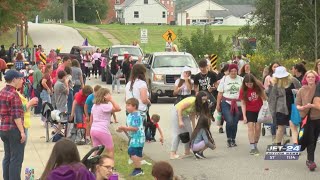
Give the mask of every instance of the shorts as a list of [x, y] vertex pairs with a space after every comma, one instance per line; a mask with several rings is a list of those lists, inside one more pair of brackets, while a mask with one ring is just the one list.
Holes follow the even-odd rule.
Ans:
[[259, 112], [246, 111], [247, 122], [251, 122], [256, 123], [257, 121], [258, 116]]
[[206, 145], [204, 141], [203, 140], [199, 142], [200, 143], [194, 144], [192, 146], [192, 150], [195, 151], [199, 151], [203, 149]]
[[75, 106], [75, 118], [74, 116], [75, 120], [74, 118], [76, 124], [79, 123], [83, 123], [84, 108], [81, 106], [77, 104]]
[[112, 135], [107, 133], [94, 130], [91, 130], [90, 133], [90, 135], [92, 139], [93, 147], [96, 147], [100, 145], [104, 145], [106, 149], [113, 149], [114, 147], [112, 136]]
[[51, 101], [51, 97], [49, 93], [45, 90], [42, 90], [40, 94], [40, 98], [42, 99], [42, 103], [47, 102], [51, 104], [52, 102]]
[[129, 147], [128, 149], [128, 153], [130, 157], [133, 156], [137, 156], [142, 158], [143, 156], [142, 155], [143, 147]]
[[278, 112], [276, 114], [276, 125], [280, 125], [289, 126], [290, 115], [286, 115], [282, 113]]

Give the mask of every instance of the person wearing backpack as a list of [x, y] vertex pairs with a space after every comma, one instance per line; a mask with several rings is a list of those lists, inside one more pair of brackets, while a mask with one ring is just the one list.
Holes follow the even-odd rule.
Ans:
[[38, 88], [41, 83], [43, 75], [42, 70], [44, 65], [43, 62], [39, 61], [35, 63], [37, 64], [36, 65], [34, 69], [33, 76], [32, 74], [33, 80], [33, 85], [32, 85], [35, 95], [38, 99], [38, 103], [36, 107], [35, 105], [34, 111], [35, 116], [36, 115], [40, 115], [42, 108], [42, 98], [41, 100], [40, 95], [41, 91]]

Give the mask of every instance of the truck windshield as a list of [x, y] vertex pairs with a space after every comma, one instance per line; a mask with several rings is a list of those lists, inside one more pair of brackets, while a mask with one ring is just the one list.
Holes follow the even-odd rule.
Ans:
[[188, 55], [162, 55], [160, 56], [156, 56], [154, 60], [153, 67], [153, 68], [157, 68], [174, 67], [181, 67], [188, 66], [192, 68], [197, 68], [196, 62], [195, 61], [192, 56]]
[[125, 52], [128, 52], [130, 55], [135, 56], [142, 56], [142, 53], [140, 48], [136, 47], [115, 47], [111, 48], [110, 54], [112, 55], [114, 54], [118, 54], [119, 56], [123, 56]]

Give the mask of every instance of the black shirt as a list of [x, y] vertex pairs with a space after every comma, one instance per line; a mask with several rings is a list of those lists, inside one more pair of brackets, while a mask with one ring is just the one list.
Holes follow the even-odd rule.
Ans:
[[217, 81], [217, 77], [216, 73], [210, 71], [205, 75], [201, 74], [201, 72], [196, 75], [195, 76], [194, 81], [194, 85], [198, 86], [199, 87], [199, 91], [208, 91], [208, 86], [209, 84], [212, 88], [213, 87], [215, 82]]

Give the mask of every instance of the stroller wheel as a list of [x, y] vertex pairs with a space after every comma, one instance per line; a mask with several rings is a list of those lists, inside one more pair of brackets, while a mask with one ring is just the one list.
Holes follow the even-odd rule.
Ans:
[[263, 137], [264, 136], [265, 136], [266, 131], [265, 127], [263, 127], [261, 132]]

